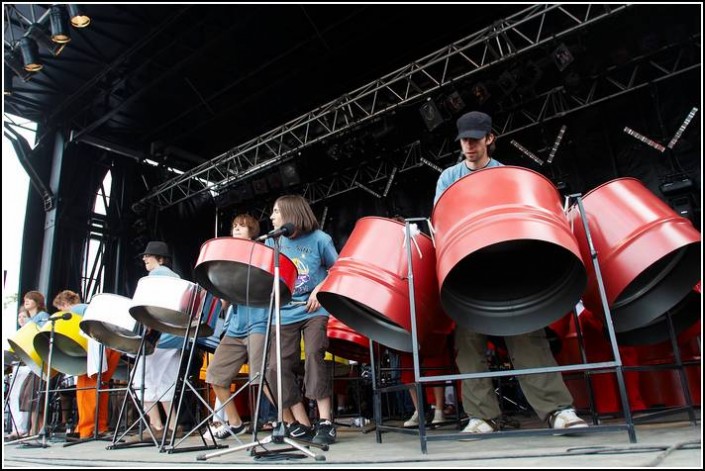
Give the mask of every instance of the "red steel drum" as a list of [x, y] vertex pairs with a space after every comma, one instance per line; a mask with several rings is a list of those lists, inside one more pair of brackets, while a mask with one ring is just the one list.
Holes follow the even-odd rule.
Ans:
[[[217, 296], [227, 300], [234, 304], [265, 307], [269, 305], [274, 279], [274, 249], [258, 242], [230, 237], [221, 237], [206, 241], [201, 247], [195, 270], [195, 276], [198, 283]], [[280, 272], [280, 293], [282, 306], [291, 300], [298, 274], [294, 263], [281, 253], [279, 258]]]
[[433, 211], [432, 220], [435, 230], [437, 269], [441, 301], [446, 312], [459, 324], [479, 333], [494, 335], [515, 335], [534, 331], [549, 324], [571, 310], [580, 298], [586, 283], [586, 274], [578, 247], [562, 208], [560, 195], [551, 182], [536, 172], [519, 167], [501, 166], [475, 172], [455, 182], [442, 194]]
[[[700, 278], [700, 234], [687, 219], [681, 217], [634, 178], [621, 178], [604, 184], [587, 193], [583, 199], [583, 203], [593, 243], [596, 251], [616, 332], [626, 332], [649, 324], [682, 301]], [[585, 306], [594, 312], [602, 312], [597, 282], [581, 218], [576, 204], [569, 214], [582, 256], [588, 271], [588, 284], [583, 299]]]
[[[617, 333], [617, 340], [620, 345], [636, 346], [654, 344], [666, 341], [670, 337], [669, 333], [668, 320], [665, 314], [645, 326], [625, 332]], [[701, 318], [702, 296], [697, 287], [688, 293], [684, 299], [666, 313], [671, 315], [671, 319], [676, 335], [677, 335], [689, 328]], [[701, 286], [699, 282], [697, 286]]]
[[328, 320], [327, 333], [329, 344], [328, 351], [338, 357], [357, 361], [361, 363], [369, 363], [369, 339], [350, 328], [331, 315]]
[[[408, 352], [412, 350], [407, 253], [404, 243], [405, 225], [394, 220], [378, 217], [366, 217], [358, 220], [347, 242], [329, 273], [317, 297], [322, 306], [351, 328], [373, 340], [394, 349]], [[438, 298], [434, 249], [431, 239], [422, 233], [412, 238], [412, 264], [414, 276], [415, 302], [419, 345], [423, 347], [426, 333], [438, 330], [451, 331], [452, 321], [442, 312]]]

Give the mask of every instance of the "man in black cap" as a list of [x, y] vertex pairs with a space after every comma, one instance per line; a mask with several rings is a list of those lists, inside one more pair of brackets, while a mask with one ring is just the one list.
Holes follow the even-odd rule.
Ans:
[[[492, 121], [490, 116], [482, 112], [474, 111], [462, 115], [457, 122], [458, 134], [456, 139], [460, 144], [464, 160], [442, 172], [437, 183], [434, 205], [448, 187], [461, 178], [481, 169], [503, 166], [490, 156], [494, 150], [495, 136], [492, 131]], [[571, 429], [587, 427], [587, 423], [577, 416], [572, 406], [573, 398], [559, 373], [519, 375], [518, 380], [526, 398], [541, 420], [546, 421], [553, 429]], [[463, 380], [463, 406], [470, 419], [462, 433], [473, 434], [491, 433], [499, 429], [501, 412], [491, 378]], [[508, 349], [516, 369], [557, 366], [543, 328], [529, 333], [504, 337]], [[474, 373], [487, 370], [486, 350], [488, 337], [458, 325], [455, 332], [455, 345], [457, 349], [456, 365], [461, 373]]]
[[495, 136], [492, 131], [492, 120], [490, 116], [477, 110], [464, 114], [457, 121], [458, 134], [455, 141], [460, 141], [461, 153], [464, 160], [444, 171], [437, 182], [434, 204], [438, 201], [441, 195], [452, 183], [474, 171], [486, 168], [501, 166], [502, 164], [496, 160], [491, 158], [494, 148]]

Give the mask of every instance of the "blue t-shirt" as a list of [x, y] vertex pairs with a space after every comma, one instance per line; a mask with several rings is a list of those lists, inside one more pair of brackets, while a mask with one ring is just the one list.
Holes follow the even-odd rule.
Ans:
[[[169, 349], [180, 348], [183, 346], [183, 337], [182, 337], [167, 333], [162, 333], [157, 344], [157, 348]], [[161, 264], [160, 266], [149, 272], [147, 276], [165, 276], [177, 278], [181, 278], [180, 276], [168, 267]]]
[[[298, 271], [298, 275], [291, 303], [281, 306], [281, 324], [286, 325], [296, 323], [315, 316], [327, 316], [328, 312], [322, 307], [311, 313], [307, 313], [305, 304], [314, 288], [326, 278], [328, 271], [337, 260], [338, 254], [331, 237], [321, 230], [316, 230], [310, 233], [301, 235], [292, 240], [285, 236], [279, 237], [281, 252], [293, 261]], [[269, 238], [265, 244], [273, 247], [273, 241]]]
[[228, 309], [224, 329], [227, 336], [235, 338], [240, 338], [248, 336], [250, 334], [264, 334], [266, 330], [266, 324], [268, 316], [268, 308], [256, 307], [251, 307], [240, 305], [231, 305]]
[[[435, 192], [434, 206], [445, 190], [455, 182], [463, 177], [472, 173], [478, 170], [472, 170], [467, 167], [465, 159], [457, 164], [444, 170], [441, 174], [437, 182], [436, 193]], [[489, 163], [483, 168], [489, 168], [502, 166], [504, 165], [491, 157]]]
[[39, 328], [42, 328], [44, 325], [49, 319], [50, 315], [45, 311], [39, 311], [36, 315], [30, 318], [30, 322], [31, 321], [37, 324]]
[[73, 305], [69, 310], [69, 312], [74, 313], [82, 317], [84, 315], [86, 308], [87, 310], [88, 305], [84, 303], [78, 303], [80, 304]]

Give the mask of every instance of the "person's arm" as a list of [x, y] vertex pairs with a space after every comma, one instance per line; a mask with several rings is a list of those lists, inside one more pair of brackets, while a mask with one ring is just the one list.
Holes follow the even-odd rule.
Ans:
[[[321, 265], [326, 271], [330, 269], [337, 259], [338, 254], [331, 238], [328, 236], [321, 250]], [[313, 312], [319, 309], [321, 306], [317, 299], [317, 294], [325, 281], [325, 277], [312, 291], [307, 301], [306, 308], [307, 312]]]

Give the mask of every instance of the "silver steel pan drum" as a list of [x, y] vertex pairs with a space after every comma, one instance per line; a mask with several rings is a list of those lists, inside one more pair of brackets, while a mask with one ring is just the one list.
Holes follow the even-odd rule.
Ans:
[[[129, 310], [133, 303], [130, 298], [112, 294], [103, 293], [94, 296], [88, 306], [80, 323], [81, 330], [89, 336], [108, 347], [124, 353], [137, 354], [141, 341], [141, 325], [130, 315]], [[145, 345], [145, 354], [153, 353], [155, 346], [152, 342]]]
[[[185, 336], [190, 323], [193, 330], [198, 313], [202, 308], [207, 292], [201, 289], [198, 285], [187, 280], [165, 276], [147, 276], [140, 279], [133, 298], [133, 305], [129, 310], [132, 317], [146, 326], [164, 333], [168, 333], [180, 336]], [[199, 336], [209, 336], [213, 334], [213, 327], [207, 324], [203, 324], [199, 332]]]

